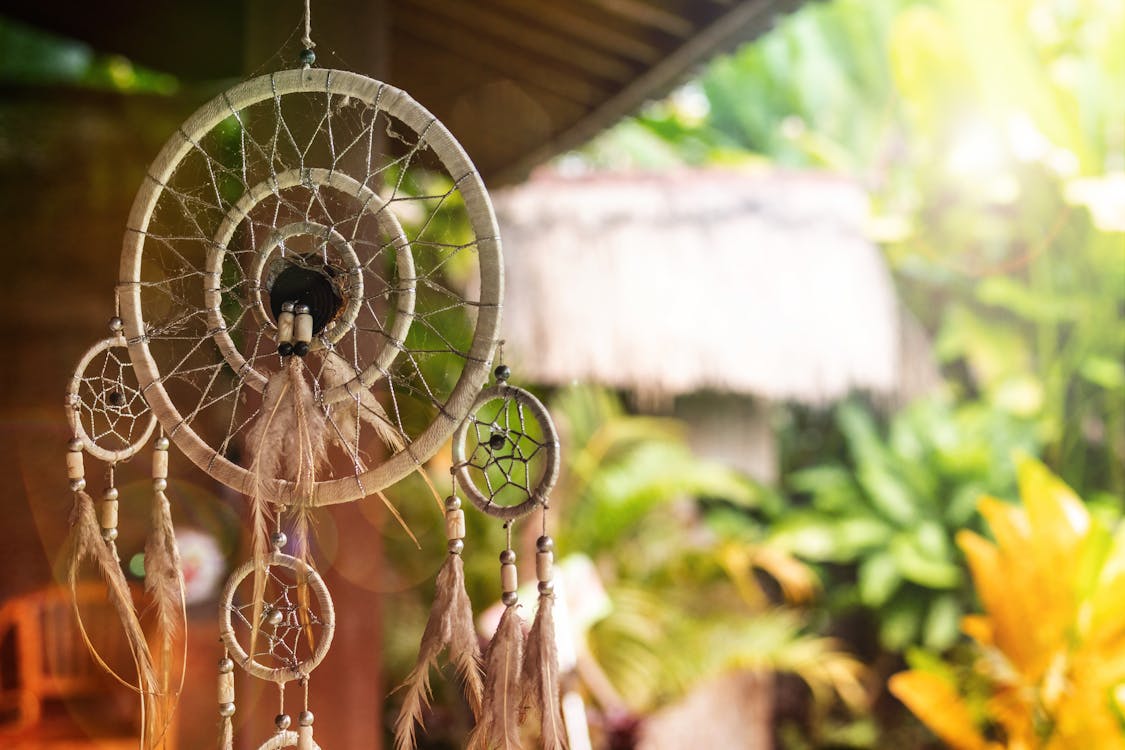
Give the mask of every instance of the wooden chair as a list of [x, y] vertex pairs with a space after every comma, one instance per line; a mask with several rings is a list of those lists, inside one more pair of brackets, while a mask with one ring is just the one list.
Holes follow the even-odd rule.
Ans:
[[[8, 601], [0, 609], [0, 746], [8, 750], [121, 750], [139, 748], [138, 700], [134, 694], [119, 685], [94, 662], [83, 643], [73, 611], [69, 590], [60, 586], [51, 586]], [[100, 584], [90, 583], [79, 587], [77, 597], [87, 630], [107, 663], [123, 676], [133, 674], [132, 660], [119, 621]]]

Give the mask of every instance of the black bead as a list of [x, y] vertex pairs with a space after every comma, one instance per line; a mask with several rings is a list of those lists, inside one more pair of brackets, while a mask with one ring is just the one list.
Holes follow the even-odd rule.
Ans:
[[315, 52], [311, 49], [307, 48], [301, 51], [300, 56], [300, 61], [302, 65], [309, 66], [314, 65], [316, 58]]
[[489, 447], [493, 450], [498, 450], [504, 447], [506, 440], [506, 436], [500, 433], [493, 433], [489, 439]]
[[294, 351], [294, 347], [292, 343], [288, 342], [282, 342], [278, 347], [278, 354], [283, 357], [291, 355]]
[[108, 401], [111, 406], [118, 407], [123, 406], [125, 402], [124, 394], [120, 391], [112, 391], [108, 397]]
[[511, 374], [510, 368], [506, 365], [501, 364], [495, 368], [494, 374], [497, 381], [504, 382], [510, 378]]
[[293, 353], [300, 357], [303, 357], [307, 355], [309, 351], [309, 344], [305, 342], [297, 342], [293, 347]]

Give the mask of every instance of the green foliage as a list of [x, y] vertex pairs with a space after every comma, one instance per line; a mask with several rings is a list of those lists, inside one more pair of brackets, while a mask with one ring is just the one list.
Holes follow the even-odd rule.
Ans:
[[87, 45], [50, 34], [0, 17], [0, 82], [28, 85], [66, 85], [133, 93], [171, 94], [177, 90], [178, 83], [175, 77], [143, 68], [118, 55], [97, 55]]
[[[1125, 4], [1115, 0], [1075, 3], [1062, 0], [835, 0], [807, 5], [761, 39], [711, 63], [696, 82], [608, 134], [619, 162], [632, 156], [637, 166], [666, 164], [674, 152], [683, 164], [726, 164], [734, 152], [793, 167], [822, 168], [851, 174], [871, 192], [871, 234], [883, 243], [905, 301], [935, 335], [938, 353], [959, 398], [982, 398], [1015, 415], [1035, 419], [1048, 462], [1089, 499], [1125, 496], [1125, 249], [1120, 196], [1125, 157], [1125, 99], [1118, 91], [1125, 69]], [[588, 150], [598, 166], [600, 145]], [[643, 141], [646, 148], [631, 150], [627, 143]]]
[[755, 570], [772, 577], [792, 602], [809, 600], [815, 585], [812, 571], [767, 541], [765, 530], [745, 512], [775, 501], [771, 494], [728, 468], [694, 457], [684, 440], [682, 426], [674, 420], [628, 415], [614, 396], [601, 388], [575, 387], [559, 392], [550, 404], [564, 437], [564, 473], [554, 497], [560, 550], [581, 550], [593, 558], [610, 594], [613, 610], [589, 631], [589, 648], [629, 706], [646, 710], [682, 694], [697, 681], [735, 667], [793, 672], [805, 680], [819, 699], [836, 693], [855, 706], [863, 702], [859, 663], [841, 651], [834, 641], [806, 633], [798, 609], [774, 606], [757, 583]]
[[977, 525], [976, 500], [983, 493], [1002, 494], [1014, 490], [1015, 477], [1010, 467], [1013, 453], [1036, 453], [1036, 440], [1025, 422], [981, 403], [953, 406], [944, 399], [930, 398], [916, 402], [893, 417], [884, 435], [867, 409], [856, 402], [845, 403], [836, 410], [837, 425], [847, 444], [847, 462], [827, 462], [790, 474], [786, 489], [809, 499], [807, 505], [785, 512], [773, 527], [772, 542], [809, 561], [839, 565], [854, 566], [855, 590], [844, 588], [835, 605], [845, 607], [859, 604], [878, 613], [881, 643], [896, 652], [916, 643], [943, 650], [956, 641], [960, 616], [971, 603], [962, 557], [952, 542], [957, 529]]

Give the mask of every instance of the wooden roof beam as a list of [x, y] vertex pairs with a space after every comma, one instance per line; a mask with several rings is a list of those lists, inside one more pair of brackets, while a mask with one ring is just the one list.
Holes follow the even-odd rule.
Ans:
[[677, 14], [657, 5], [653, 5], [639, 0], [583, 0], [583, 2], [601, 7], [610, 12], [640, 24], [657, 29], [676, 38], [685, 39], [691, 36], [696, 29], [692, 22]]
[[664, 55], [659, 46], [637, 38], [609, 24], [603, 24], [591, 19], [576, 9], [577, 3], [558, 4], [550, 3], [529, 4], [524, 0], [487, 0], [487, 5], [498, 8], [503, 8], [512, 15], [519, 16], [526, 20], [550, 26], [554, 29], [586, 44], [648, 66], [657, 63]]
[[494, 38], [498, 41], [549, 57], [561, 64], [615, 83], [631, 80], [637, 73], [637, 69], [612, 56], [603, 53], [588, 46], [535, 26], [512, 19], [509, 15], [490, 8], [486, 5], [471, 5], [445, 0], [412, 0], [412, 4], [425, 9], [432, 14], [451, 20], [463, 27]]
[[424, 45], [440, 45], [453, 54], [491, 71], [500, 76], [523, 82], [530, 88], [545, 90], [584, 106], [595, 105], [610, 96], [609, 89], [592, 84], [588, 81], [569, 72], [549, 66], [528, 56], [495, 44], [484, 47], [454, 28], [430, 22], [405, 5], [396, 6], [394, 17], [394, 37], [407, 36]]

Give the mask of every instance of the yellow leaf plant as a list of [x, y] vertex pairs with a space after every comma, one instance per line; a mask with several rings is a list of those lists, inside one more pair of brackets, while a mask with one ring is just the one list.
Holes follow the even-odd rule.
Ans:
[[956, 541], [964, 552], [985, 614], [965, 616], [961, 628], [979, 646], [972, 667], [974, 690], [958, 683], [953, 669], [917, 668], [892, 676], [889, 689], [943, 741], [957, 750], [1125, 750], [1125, 523], [1112, 532], [1092, 518], [1082, 501], [1041, 463], [1025, 458], [1019, 466], [1020, 506], [985, 497], [978, 504], [995, 541], [966, 530], [959, 533]]

